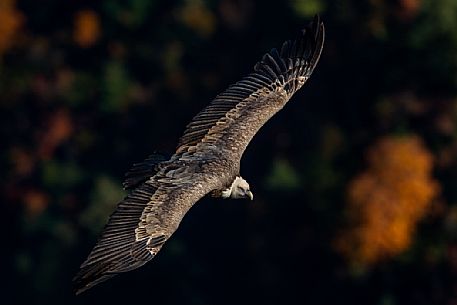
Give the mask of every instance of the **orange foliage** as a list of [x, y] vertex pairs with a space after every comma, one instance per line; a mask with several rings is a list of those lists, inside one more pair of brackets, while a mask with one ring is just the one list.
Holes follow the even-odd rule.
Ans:
[[75, 17], [73, 37], [75, 42], [82, 48], [86, 48], [90, 47], [96, 43], [99, 38], [101, 34], [101, 30], [99, 18], [95, 11], [89, 10], [84, 10], [77, 13]]
[[27, 213], [31, 216], [36, 216], [42, 213], [47, 207], [49, 203], [49, 199], [47, 195], [41, 191], [37, 190], [29, 190], [24, 193], [23, 197], [23, 201], [26, 207]]
[[35, 161], [31, 153], [28, 152], [21, 148], [17, 147], [13, 147], [10, 151], [10, 158], [12, 162], [14, 170], [14, 173], [19, 176], [25, 176], [29, 175], [32, 171], [35, 165]]
[[52, 155], [57, 146], [70, 137], [73, 131], [73, 124], [70, 116], [67, 110], [62, 109], [57, 111], [53, 114], [49, 120], [48, 125], [39, 141], [38, 155], [43, 159], [49, 159]]
[[15, 0], [1, 0], [0, 5], [0, 55], [10, 48], [14, 43], [14, 38], [17, 32], [23, 23], [24, 19], [22, 13], [18, 11], [15, 7]]
[[422, 1], [420, 0], [401, 0], [399, 1], [400, 7], [399, 16], [403, 19], [410, 19], [416, 16], [418, 13], [422, 5]]
[[208, 36], [214, 32], [215, 28], [215, 18], [212, 12], [204, 5], [202, 1], [195, 0], [193, 1], [189, 1], [182, 9], [180, 13], [180, 17], [182, 22], [202, 36]]
[[337, 249], [351, 260], [364, 265], [368, 265], [383, 259], [397, 255], [409, 247], [418, 221], [429, 211], [431, 200], [438, 194], [439, 186], [431, 176], [433, 161], [432, 155], [428, 152], [418, 137], [414, 136], [400, 137], [385, 137], [378, 141], [368, 152], [367, 157], [369, 165], [368, 169], [357, 177], [349, 184], [348, 195], [348, 206], [349, 217], [352, 222], [351, 227], [345, 230], [336, 240]]

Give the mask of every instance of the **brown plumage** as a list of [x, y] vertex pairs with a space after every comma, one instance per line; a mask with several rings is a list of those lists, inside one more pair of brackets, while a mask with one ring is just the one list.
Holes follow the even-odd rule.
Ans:
[[268, 53], [256, 64], [252, 73], [219, 95], [189, 123], [179, 143], [175, 153], [170, 159], [157, 154], [152, 155], [142, 163], [136, 165], [127, 173], [124, 187], [130, 191], [111, 216], [98, 242], [74, 279], [76, 292], [79, 293], [120, 273], [140, 267], [153, 258], [168, 238], [174, 233], [185, 214], [197, 201], [207, 194], [233, 198], [253, 198], [246, 181], [239, 176], [240, 160], [245, 149], [258, 130], [277, 112], [285, 105], [290, 98], [306, 81], [310, 76], [319, 59], [324, 41], [324, 26], [317, 16], [300, 34], [297, 40], [284, 42], [280, 51], [274, 49]]

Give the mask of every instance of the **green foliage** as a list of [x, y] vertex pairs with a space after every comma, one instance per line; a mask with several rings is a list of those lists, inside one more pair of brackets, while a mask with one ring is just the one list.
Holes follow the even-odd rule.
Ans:
[[101, 106], [101, 111], [112, 112], [118, 112], [124, 109], [127, 105], [129, 101], [129, 88], [132, 86], [126, 72], [125, 67], [121, 62], [117, 61], [111, 61], [106, 64], [104, 73], [103, 78], [103, 96]]
[[300, 179], [296, 171], [285, 159], [279, 159], [275, 161], [274, 160], [271, 171], [267, 178], [266, 183], [267, 187], [273, 189], [291, 190], [296, 189], [300, 187]]
[[321, 0], [290, 0], [292, 8], [297, 15], [301, 17], [308, 18], [312, 17], [316, 14], [320, 14], [325, 10], [325, 6], [326, 6], [325, 2]]
[[106, 223], [108, 219], [107, 216], [110, 215], [115, 208], [117, 204], [123, 197], [125, 193], [120, 186], [120, 184], [109, 177], [101, 176], [96, 179], [89, 206], [80, 214], [80, 222], [82, 226], [91, 231], [93, 235], [97, 235]]
[[103, 6], [105, 13], [109, 16], [115, 16], [118, 22], [130, 28], [136, 28], [144, 24], [147, 19], [148, 15], [151, 10], [158, 2], [154, 0], [131, 0], [129, 1], [120, 2], [116, 1], [104, 1]]
[[54, 160], [50, 160], [48, 161], [44, 161], [42, 167], [42, 181], [45, 186], [49, 188], [62, 189], [70, 188], [81, 182], [85, 177], [84, 173], [80, 167], [73, 163], [65, 163]]

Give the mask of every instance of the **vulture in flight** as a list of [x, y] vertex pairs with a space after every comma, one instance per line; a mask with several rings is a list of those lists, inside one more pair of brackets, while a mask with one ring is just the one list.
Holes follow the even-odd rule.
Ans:
[[319, 59], [324, 44], [324, 26], [317, 15], [312, 22], [301, 32], [295, 40], [284, 42], [280, 50], [274, 49], [264, 55], [254, 67], [251, 73], [219, 95], [188, 124], [174, 154], [169, 159], [155, 153], [141, 163], [135, 164], [126, 175], [124, 188], [130, 192], [119, 204], [107, 223], [101, 236], [74, 279], [76, 293], [78, 294], [120, 273], [126, 272], [140, 267], [152, 259], [176, 230], [184, 216], [193, 205], [207, 194], [224, 198], [254, 198], [249, 185], [240, 175], [240, 160], [248, 144], [261, 127], [288, 102], [291, 97], [310, 77]]

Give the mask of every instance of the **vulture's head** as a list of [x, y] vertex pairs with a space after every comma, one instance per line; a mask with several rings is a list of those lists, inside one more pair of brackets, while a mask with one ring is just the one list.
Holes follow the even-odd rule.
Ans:
[[222, 191], [222, 197], [224, 198], [241, 199], [245, 199], [250, 198], [248, 199], [253, 200], [253, 194], [250, 190], [249, 184], [248, 184], [246, 180], [239, 176], [237, 176], [232, 183], [230, 187], [225, 190]]

